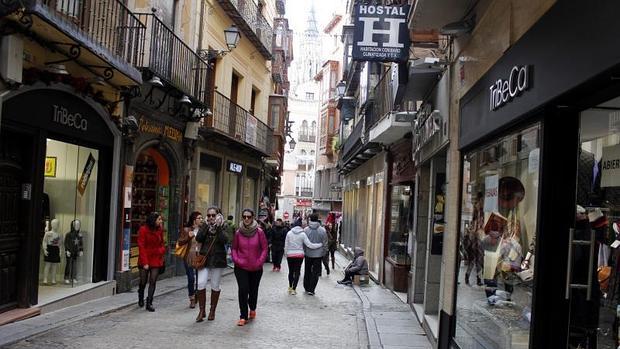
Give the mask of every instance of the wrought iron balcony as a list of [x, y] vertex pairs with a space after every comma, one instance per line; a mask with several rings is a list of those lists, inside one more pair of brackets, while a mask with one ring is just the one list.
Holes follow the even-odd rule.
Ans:
[[141, 83], [141, 75], [135, 67], [142, 64], [142, 53], [145, 27], [133, 13], [119, 0], [98, 1], [94, 0], [0, 0], [0, 18], [4, 18], [39, 42], [66, 56], [66, 61], [74, 61], [84, 68], [116, 85], [128, 85]]
[[260, 7], [252, 0], [217, 0], [220, 5], [234, 22], [242, 31], [245, 35], [253, 44], [266, 60], [270, 60], [272, 55], [272, 50], [273, 30], [267, 20], [262, 16]]
[[267, 125], [258, 119], [249, 112], [234, 103], [227, 97], [216, 91], [214, 91], [213, 115], [209, 117], [205, 120], [205, 125], [208, 130], [217, 132], [237, 141], [239, 143], [243, 144], [259, 151], [262, 155], [267, 156], [271, 155], [269, 145], [272, 141], [273, 135], [273, 130]]
[[211, 107], [211, 96], [208, 86], [210, 65], [188, 46], [162, 21], [153, 14], [140, 13], [136, 15], [146, 27], [144, 57], [144, 63], [141, 67], [156, 75], [195, 101]]

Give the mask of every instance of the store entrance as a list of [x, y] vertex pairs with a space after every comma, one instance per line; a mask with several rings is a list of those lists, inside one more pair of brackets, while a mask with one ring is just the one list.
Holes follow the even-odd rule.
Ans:
[[620, 97], [581, 112], [580, 117], [580, 148], [576, 194], [576, 219], [571, 233], [572, 242], [572, 273], [570, 283], [571, 314], [569, 344], [571, 348], [585, 348], [612, 349], [617, 348], [620, 343], [619, 329], [620, 325], [620, 242]]
[[22, 252], [25, 248], [26, 234], [29, 228], [26, 219], [28, 212], [27, 203], [21, 193], [23, 185], [32, 182], [27, 169], [31, 169], [32, 145], [32, 140], [25, 135], [13, 133], [3, 128], [0, 140], [0, 269], [0, 312], [19, 306], [28, 306], [28, 302], [24, 300], [26, 293], [22, 286], [26, 269]]
[[138, 274], [138, 265], [139, 251], [137, 243], [138, 233], [140, 226], [145, 224], [147, 216], [152, 212], [157, 212], [161, 214], [163, 218], [164, 242], [168, 243], [169, 206], [170, 194], [170, 169], [166, 160], [162, 154], [157, 150], [153, 148], [149, 148], [140, 152], [137, 158], [134, 171], [131, 210], [131, 241], [130, 266], [132, 273]]

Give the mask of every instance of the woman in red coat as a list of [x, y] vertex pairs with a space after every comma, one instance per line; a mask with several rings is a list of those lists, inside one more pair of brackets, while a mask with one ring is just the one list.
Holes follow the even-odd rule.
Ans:
[[144, 290], [148, 279], [149, 286], [146, 304], [146, 309], [151, 312], [155, 311], [152, 304], [157, 279], [161, 269], [164, 265], [165, 247], [162, 228], [163, 220], [162, 216], [158, 212], [153, 212], [148, 215], [145, 224], [140, 227], [138, 235], [139, 258], [138, 265], [140, 276], [139, 291], [139, 299], [138, 303], [139, 307], [144, 306]]

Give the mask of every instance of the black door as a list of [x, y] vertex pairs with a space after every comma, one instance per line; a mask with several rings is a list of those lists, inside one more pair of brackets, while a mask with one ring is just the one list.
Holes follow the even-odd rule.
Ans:
[[27, 305], [27, 295], [20, 286], [23, 282], [25, 276], [28, 272], [23, 253], [29, 250], [26, 245], [26, 233], [29, 229], [25, 224], [24, 217], [28, 215], [28, 206], [29, 200], [32, 195], [32, 183], [28, 179], [29, 175], [25, 171], [32, 157], [32, 147], [25, 144], [28, 137], [22, 137], [7, 131], [3, 130], [0, 140], [0, 312], [14, 307]]

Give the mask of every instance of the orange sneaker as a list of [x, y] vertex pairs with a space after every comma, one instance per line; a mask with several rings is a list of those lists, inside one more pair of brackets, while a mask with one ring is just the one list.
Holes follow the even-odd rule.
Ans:
[[237, 322], [237, 326], [243, 326], [245, 325], [247, 321], [245, 319], [241, 319]]
[[249, 313], [249, 319], [253, 319], [256, 318], [256, 311], [252, 310]]

